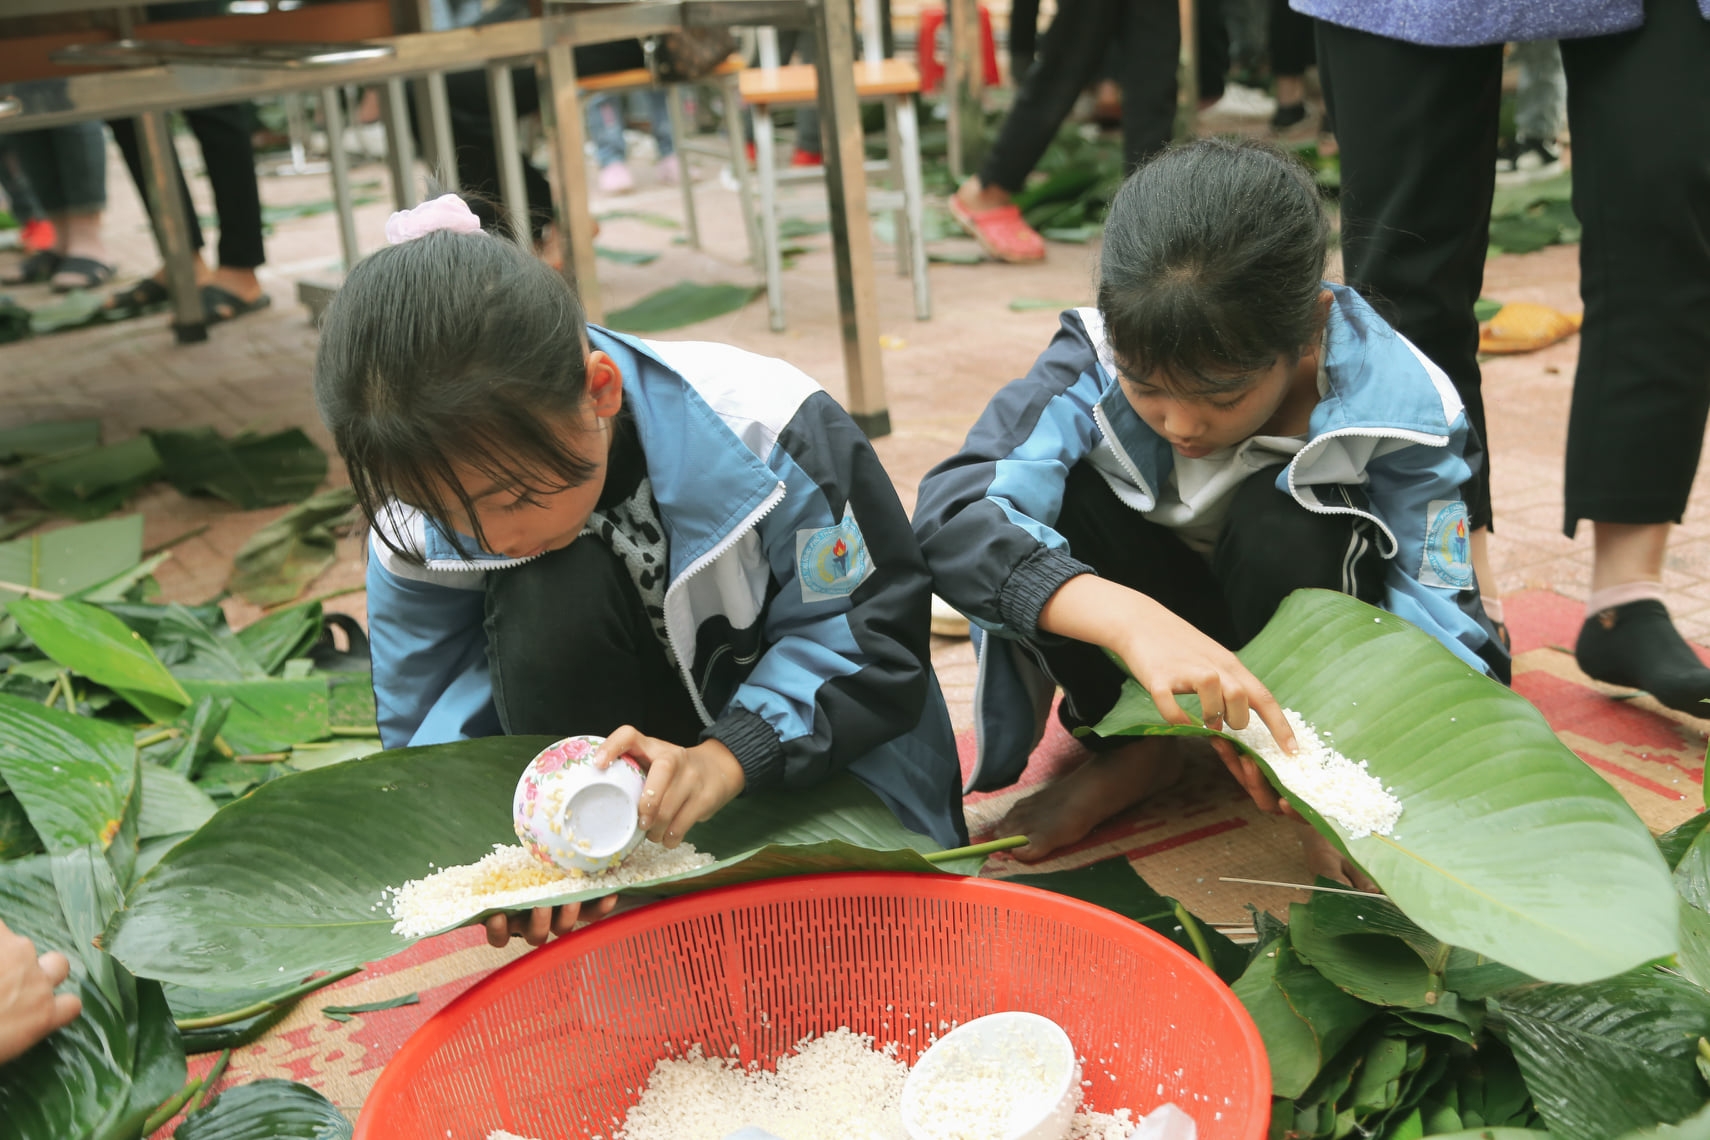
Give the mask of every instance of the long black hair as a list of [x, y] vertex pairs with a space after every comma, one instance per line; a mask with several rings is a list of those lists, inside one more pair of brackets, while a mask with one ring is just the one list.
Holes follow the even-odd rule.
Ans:
[[1212, 138], [1168, 149], [1129, 177], [1114, 197], [1105, 226], [1096, 298], [1116, 360], [1127, 375], [1193, 395], [1210, 395], [1243, 387], [1252, 372], [1268, 367], [1280, 357], [1295, 361], [1315, 335], [1330, 228], [1314, 180], [1301, 163], [1266, 143]]
[[[417, 508], [449, 535], [450, 503], [459, 505], [485, 547], [469, 492], [453, 474], [459, 464], [523, 494], [549, 492], [584, 483], [599, 467], [566, 444], [562, 425], [581, 408], [586, 394], [585, 317], [578, 299], [563, 277], [498, 234], [439, 231], [377, 251], [355, 267], [325, 313], [315, 368], [316, 402], [348, 470], [355, 491], [371, 523], [395, 500]], [[387, 526], [376, 527], [384, 543], [402, 555]]]

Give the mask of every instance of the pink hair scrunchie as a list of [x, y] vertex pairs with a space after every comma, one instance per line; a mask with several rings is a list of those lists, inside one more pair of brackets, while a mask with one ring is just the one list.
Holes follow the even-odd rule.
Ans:
[[385, 226], [385, 236], [389, 244], [399, 244], [422, 236], [428, 233], [443, 230], [461, 233], [475, 233], [481, 230], [481, 222], [462, 198], [455, 194], [449, 193], [422, 203], [409, 210], [396, 212], [389, 217]]

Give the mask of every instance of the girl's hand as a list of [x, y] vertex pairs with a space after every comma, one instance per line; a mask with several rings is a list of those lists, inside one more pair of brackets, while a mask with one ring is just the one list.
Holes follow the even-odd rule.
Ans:
[[81, 1001], [75, 994], [54, 994], [55, 987], [69, 976], [70, 964], [61, 953], [51, 952], [38, 956], [30, 939], [10, 931], [0, 922], [0, 1064], [24, 1053], [42, 1039], [71, 1023], [81, 1013]]
[[1210, 739], [1214, 750], [1227, 768], [1253, 800], [1260, 810], [1268, 814], [1283, 816], [1305, 822], [1287, 799], [1281, 798], [1253, 759], [1239, 750], [1232, 742], [1220, 737]]
[[650, 840], [675, 848], [694, 824], [710, 817], [742, 791], [747, 778], [735, 757], [720, 741], [710, 739], [687, 749], [660, 739], [647, 737], [631, 726], [622, 726], [609, 736], [594, 757], [595, 766], [604, 768], [621, 756], [630, 756], [648, 772], [640, 803], [640, 822]]
[[573, 903], [553, 908], [541, 907], [526, 911], [491, 916], [484, 921], [488, 943], [495, 948], [503, 948], [512, 937], [521, 936], [532, 946], [538, 947], [552, 937], [570, 932], [579, 920], [591, 922], [610, 913], [617, 901], [617, 896], [613, 895], [584, 904]]
[[1101, 646], [1119, 655], [1137, 681], [1147, 690], [1166, 722], [1183, 726], [1195, 722], [1174, 698], [1178, 693], [1198, 696], [1207, 728], [1248, 728], [1250, 713], [1257, 714], [1284, 752], [1294, 753], [1297, 742], [1280, 707], [1268, 690], [1231, 652], [1153, 599], [1127, 587], [1086, 573], [1072, 578], [1059, 587], [1041, 610], [1038, 624], [1043, 630]]

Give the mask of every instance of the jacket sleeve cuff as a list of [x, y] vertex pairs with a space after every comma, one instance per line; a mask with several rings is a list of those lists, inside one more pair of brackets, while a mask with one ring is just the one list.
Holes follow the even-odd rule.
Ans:
[[1042, 609], [1051, 596], [1068, 580], [1078, 575], [1096, 573], [1092, 567], [1074, 558], [1062, 549], [1042, 547], [1019, 564], [1004, 583], [999, 594], [1000, 615], [1007, 630], [1024, 638], [1040, 637], [1038, 622]]
[[745, 778], [745, 791], [758, 790], [781, 783], [784, 771], [784, 750], [778, 734], [764, 719], [747, 709], [733, 708], [702, 733], [702, 739], [716, 739], [730, 750], [743, 770]]

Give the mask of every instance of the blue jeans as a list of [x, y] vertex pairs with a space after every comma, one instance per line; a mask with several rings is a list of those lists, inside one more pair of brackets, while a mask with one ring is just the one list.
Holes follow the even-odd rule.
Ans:
[[[602, 167], [625, 161], [627, 150], [624, 137], [625, 107], [625, 93], [611, 92], [588, 99], [586, 110], [588, 132], [595, 145], [598, 165]], [[660, 87], [626, 93], [632, 104], [644, 100], [661, 160], [673, 153], [674, 143], [668, 111], [666, 91]]]
[[48, 215], [100, 212], [106, 207], [106, 141], [100, 122], [85, 122], [64, 126], [16, 133], [7, 140], [16, 163], [16, 170], [32, 191], [41, 211]]

